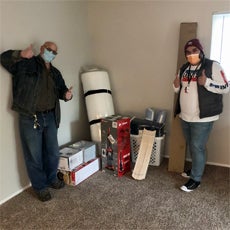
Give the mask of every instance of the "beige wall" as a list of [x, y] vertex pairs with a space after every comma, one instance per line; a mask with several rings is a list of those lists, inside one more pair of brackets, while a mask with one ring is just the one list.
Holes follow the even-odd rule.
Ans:
[[[173, 96], [172, 83], [176, 69], [179, 29], [180, 22], [198, 21], [198, 35], [204, 45], [207, 55], [209, 57], [212, 13], [218, 11], [225, 11], [230, 10], [228, 1], [194, 1], [169, 1], [54, 1], [28, 1], [0, 1], [0, 8], [1, 17], [0, 26], [1, 33], [0, 42], [0, 52], [9, 49], [22, 49], [33, 43], [37, 52], [41, 43], [47, 39], [56, 41], [59, 46], [59, 54], [54, 63], [62, 72], [68, 86], [74, 85], [74, 97], [72, 101], [67, 103], [61, 103], [62, 111], [62, 121], [58, 136], [60, 145], [73, 141], [90, 137], [79, 74], [80, 67], [89, 64], [95, 64], [104, 67], [109, 71], [116, 113], [143, 116], [146, 107], [152, 106], [166, 109], [171, 113]], [[30, 184], [26, 172], [17, 127], [17, 115], [10, 109], [11, 101], [11, 80], [8, 73], [0, 67], [1, 108], [0, 115], [0, 203], [2, 203], [22, 190]], [[209, 153], [208, 161], [212, 163], [229, 166], [230, 115], [229, 94], [224, 96], [225, 109], [220, 120], [216, 123], [208, 145]], [[170, 137], [170, 125], [167, 124], [167, 136]]]
[[[1, 25], [0, 23], [1, 33], [0, 53], [8, 49], [23, 49], [32, 43], [37, 54], [38, 54], [40, 46], [46, 39], [55, 41], [59, 47], [59, 53], [53, 63], [61, 71], [66, 82], [67, 86], [73, 86], [73, 91], [74, 97], [69, 103], [61, 102], [62, 115], [62, 119], [58, 135], [59, 144], [62, 145], [72, 141], [83, 139], [89, 139], [90, 135], [82, 91], [82, 87], [79, 76], [79, 69], [90, 61], [90, 48], [88, 40], [87, 27], [87, 16], [86, 5], [80, 2], [42, 1], [33, 2], [25, 1], [6, 1], [0, 3]], [[0, 66], [1, 107], [0, 119], [0, 203], [21, 191], [25, 187], [29, 185], [29, 181], [27, 175], [24, 163], [18, 132], [17, 114], [10, 109], [11, 103], [11, 79], [6, 71]]]
[[[92, 45], [92, 52], [94, 63], [103, 66], [109, 70], [111, 79], [115, 108], [117, 113], [126, 114], [132, 114], [138, 116], [144, 116], [144, 112], [147, 107], [163, 108], [169, 110], [169, 116], [167, 128], [167, 138], [166, 155], [168, 155], [168, 142], [170, 135], [170, 126], [173, 98], [172, 82], [176, 72], [180, 22], [198, 22], [198, 36], [203, 44], [207, 58], [210, 52], [212, 21], [212, 14], [215, 12], [223, 12], [230, 11], [230, 5], [229, 1], [188, 1], [112, 1], [94, 2], [90, 4], [88, 10], [90, 31], [90, 41]], [[229, 105], [230, 94], [224, 96], [224, 110], [220, 120], [216, 122], [208, 144], [208, 162], [213, 164], [229, 166], [230, 162], [229, 151], [230, 153], [230, 103]]]

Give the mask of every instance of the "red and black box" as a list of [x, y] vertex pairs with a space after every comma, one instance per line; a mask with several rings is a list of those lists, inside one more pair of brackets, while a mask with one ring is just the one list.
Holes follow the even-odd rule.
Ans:
[[114, 115], [103, 118], [101, 121], [101, 149], [102, 171], [109, 172], [118, 177], [122, 176], [131, 170], [131, 156], [130, 151], [131, 153], [130, 136], [130, 118], [125, 116], [117, 115]]

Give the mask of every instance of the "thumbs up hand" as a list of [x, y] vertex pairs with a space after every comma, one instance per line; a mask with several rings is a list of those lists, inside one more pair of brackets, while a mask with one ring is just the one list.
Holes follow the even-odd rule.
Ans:
[[206, 78], [205, 70], [203, 70], [201, 75], [202, 76], [198, 77], [198, 84], [201, 85], [205, 85], [207, 77]]
[[33, 48], [32, 43], [30, 46], [20, 52], [22, 53], [20, 54], [22, 58], [26, 58], [29, 59], [33, 57], [34, 55]]
[[65, 95], [65, 99], [67, 100], [71, 100], [73, 96], [72, 91], [73, 87], [71, 86], [68, 90]]
[[180, 79], [178, 74], [177, 73], [173, 83], [175, 88], [178, 88], [180, 85]]

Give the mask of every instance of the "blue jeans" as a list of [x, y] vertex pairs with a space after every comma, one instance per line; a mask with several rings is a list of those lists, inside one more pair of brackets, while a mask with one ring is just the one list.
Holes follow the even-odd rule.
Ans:
[[19, 117], [19, 128], [25, 162], [27, 169], [28, 175], [30, 179], [32, 186], [36, 191], [41, 191], [43, 190], [52, 183], [56, 181], [57, 177], [57, 171], [59, 160], [59, 149], [57, 137], [57, 128], [56, 126], [54, 112], [46, 113], [41, 113], [37, 114], [37, 117], [39, 125], [35, 130], [34, 125], [34, 119], [32, 116], [28, 116], [20, 114]]
[[188, 122], [181, 120], [182, 129], [183, 131], [187, 146], [189, 149], [192, 160], [191, 178], [196, 181], [201, 181], [202, 176], [204, 172], [206, 161], [206, 144], [208, 140], [209, 135], [212, 129], [213, 125], [214, 122]]

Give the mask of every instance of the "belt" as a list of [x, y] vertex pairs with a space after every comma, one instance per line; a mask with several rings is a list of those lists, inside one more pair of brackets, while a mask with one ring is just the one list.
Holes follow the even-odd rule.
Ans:
[[46, 114], [50, 113], [54, 111], [54, 107], [53, 109], [42, 111], [36, 111], [36, 114]]

